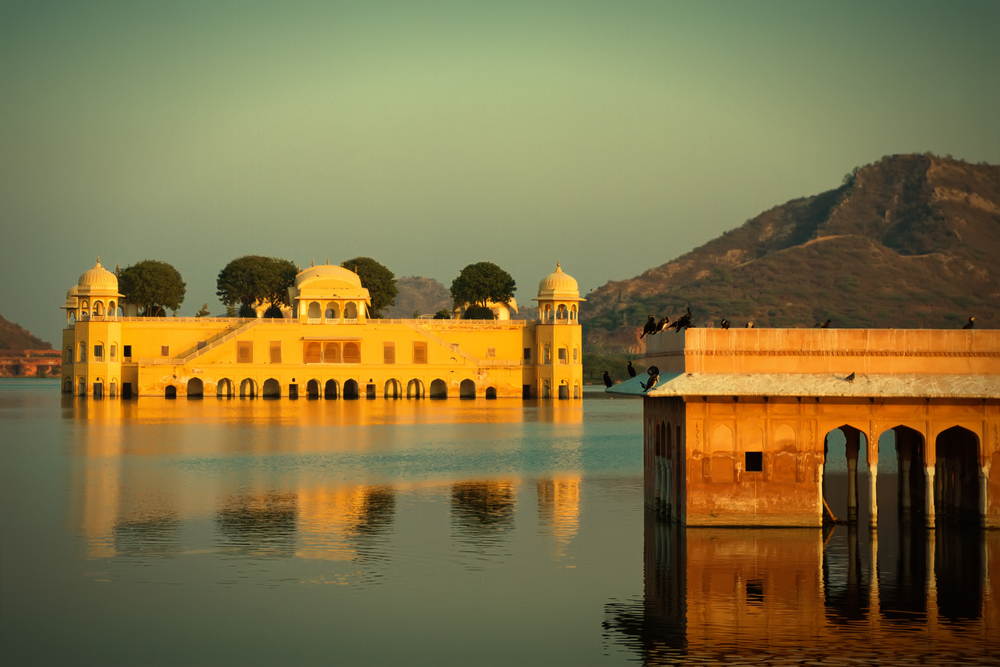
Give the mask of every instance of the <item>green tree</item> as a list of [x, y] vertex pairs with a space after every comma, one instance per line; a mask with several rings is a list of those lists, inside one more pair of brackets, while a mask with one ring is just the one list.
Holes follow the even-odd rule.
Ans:
[[486, 307], [489, 302], [498, 303], [508, 303], [513, 299], [516, 285], [510, 274], [491, 262], [482, 262], [466, 266], [453, 282], [450, 290], [453, 298], [457, 303], [474, 304]]
[[210, 311], [207, 303], [204, 303], [200, 310], [194, 316], [200, 318], [210, 316]]
[[137, 306], [141, 315], [148, 317], [164, 317], [167, 309], [176, 311], [184, 301], [186, 286], [179, 272], [170, 264], [156, 260], [144, 260], [118, 271], [119, 288], [126, 302]]
[[370, 311], [371, 317], [378, 318], [382, 317], [381, 311], [394, 305], [398, 291], [396, 285], [394, 273], [377, 261], [368, 257], [357, 257], [344, 262], [343, 266], [357, 273], [363, 287], [369, 290], [371, 302]]
[[438, 320], [451, 319], [451, 312], [447, 308], [443, 308], [435, 313], [433, 319]]
[[473, 304], [466, 309], [462, 316], [462, 319], [471, 320], [491, 320], [495, 319], [494, 313], [490, 308], [476, 304]]
[[217, 294], [225, 306], [240, 306], [239, 311], [241, 317], [256, 317], [255, 306], [265, 304], [272, 306], [288, 305], [288, 288], [293, 284], [298, 271], [295, 265], [290, 261], [278, 258], [250, 255], [231, 260], [220, 273], [217, 282]]

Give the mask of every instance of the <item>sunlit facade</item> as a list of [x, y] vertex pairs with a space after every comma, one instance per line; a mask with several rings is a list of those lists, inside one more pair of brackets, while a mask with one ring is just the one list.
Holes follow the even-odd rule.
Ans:
[[115, 274], [103, 268], [99, 260], [67, 294], [63, 349], [62, 392], [99, 398], [170, 397], [323, 398], [580, 398], [582, 394], [582, 349], [578, 310], [581, 301], [577, 282], [559, 267], [540, 282], [537, 297], [541, 319], [532, 322], [508, 319], [516, 304], [496, 306], [498, 320], [369, 319], [370, 296], [355, 273], [341, 266], [317, 265], [300, 272], [289, 290], [290, 307], [283, 318], [135, 317], [135, 306], [124, 302]]

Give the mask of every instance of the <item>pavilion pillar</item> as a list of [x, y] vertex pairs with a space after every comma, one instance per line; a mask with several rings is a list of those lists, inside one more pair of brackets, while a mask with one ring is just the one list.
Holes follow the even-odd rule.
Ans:
[[981, 526], [987, 526], [988, 522], [988, 484], [990, 469], [990, 465], [978, 464], [979, 474], [979, 521]]
[[873, 528], [877, 527], [878, 510], [877, 501], [877, 462], [869, 461], [868, 467], [869, 471], [869, 491], [870, 495], [869, 500], [869, 527]]
[[925, 478], [925, 494], [924, 498], [925, 506], [925, 521], [928, 528], [935, 528], [935, 479], [936, 465], [926, 465], [925, 468], [926, 473]]
[[672, 462], [668, 459], [664, 458], [663, 469], [662, 473], [663, 477], [664, 500], [664, 513], [669, 520], [672, 515], [672, 491], [671, 476]]
[[848, 479], [848, 521], [857, 521], [858, 492], [857, 487], [857, 468], [860, 445], [860, 432], [855, 429], [846, 427], [843, 429], [846, 439], [846, 448]]
[[900, 505], [903, 512], [904, 516], [908, 516], [911, 509], [911, 497], [910, 474], [913, 448], [909, 434], [903, 434], [898, 431], [896, 433], [896, 445], [899, 457], [899, 489]]

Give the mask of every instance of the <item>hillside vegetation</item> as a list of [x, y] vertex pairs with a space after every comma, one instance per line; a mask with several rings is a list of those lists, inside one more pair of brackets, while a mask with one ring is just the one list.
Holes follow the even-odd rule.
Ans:
[[890, 156], [847, 174], [841, 187], [774, 207], [695, 250], [631, 279], [608, 283], [587, 296], [588, 302], [581, 314], [587, 352], [642, 352], [645, 343], [637, 337], [648, 314], [678, 316], [690, 305], [695, 326], [716, 326], [724, 316], [737, 328], [752, 320], [759, 327], [803, 327], [831, 318], [834, 328], [957, 328], [976, 315], [976, 327], [1000, 328], [1000, 273], [1000, 165], [973, 164], [928, 154]]
[[0, 316], [0, 350], [7, 350], [18, 351], [27, 349], [38, 350], [44, 350], [52, 349], [52, 345], [49, 343], [36, 337], [22, 327], [5, 319], [1, 314]]

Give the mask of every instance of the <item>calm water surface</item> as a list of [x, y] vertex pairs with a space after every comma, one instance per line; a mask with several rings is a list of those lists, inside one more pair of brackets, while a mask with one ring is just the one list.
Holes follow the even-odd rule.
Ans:
[[4, 665], [349, 665], [358, 664], [475, 665], [756, 664], [1000, 664], [1000, 533], [932, 531], [895, 521], [889, 486], [879, 477], [881, 514], [878, 534], [866, 530], [706, 530], [664, 525], [642, 509], [640, 401], [596, 397], [574, 402], [469, 401], [99, 400], [63, 397], [55, 381], [1, 381], [0, 386], [0, 662]]

